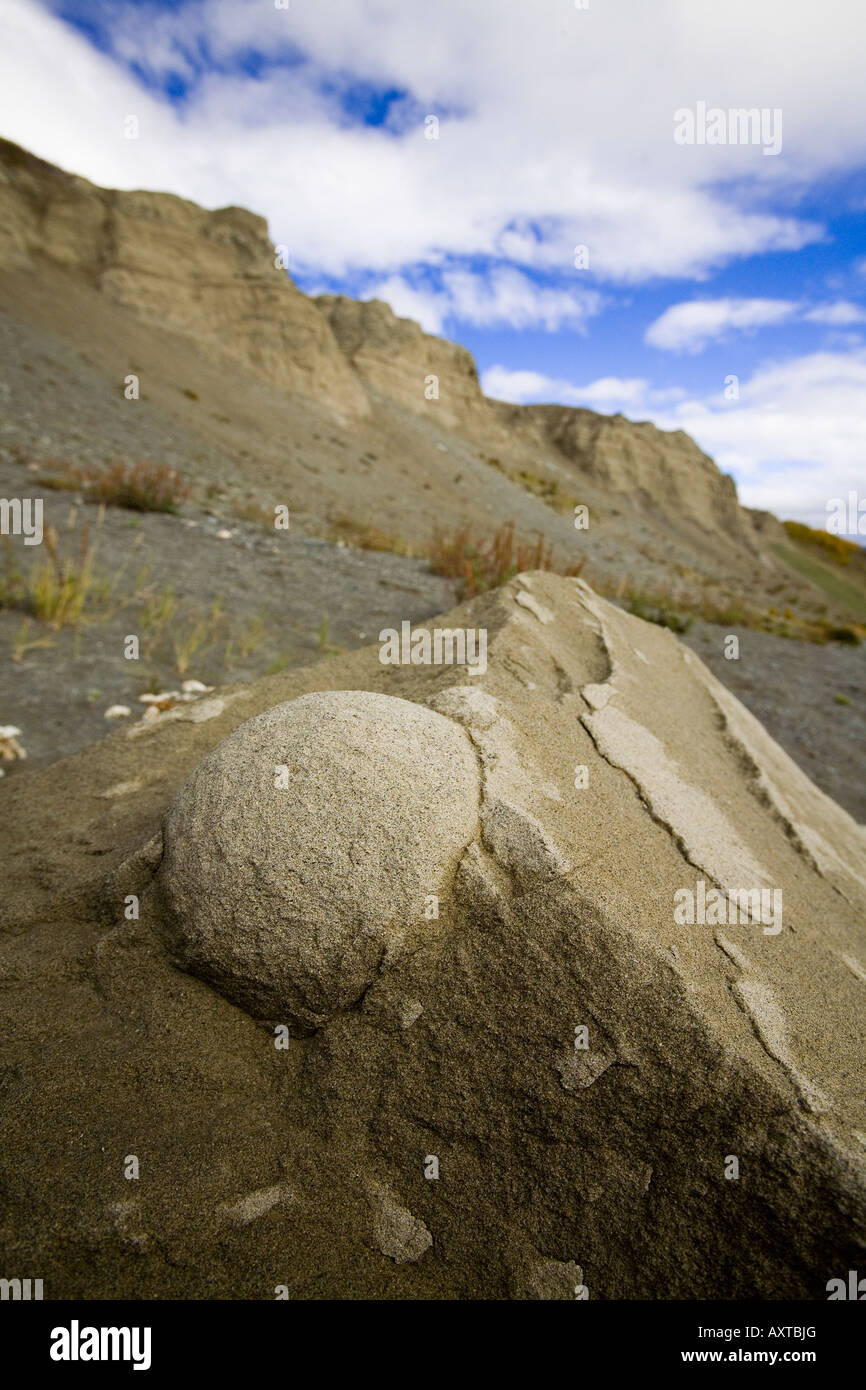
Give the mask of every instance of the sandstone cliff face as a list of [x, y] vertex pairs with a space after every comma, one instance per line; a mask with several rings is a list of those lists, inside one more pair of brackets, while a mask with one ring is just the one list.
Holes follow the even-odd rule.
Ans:
[[620, 414], [608, 417], [589, 410], [555, 406], [532, 406], [524, 408], [541, 426], [550, 442], [586, 474], [613, 493], [630, 495], [633, 499], [664, 510], [671, 516], [689, 516], [708, 530], [720, 529], [741, 539], [752, 533], [748, 515], [738, 503], [735, 483], [729, 475], [724, 474], [684, 431], [663, 432], [650, 422], [631, 422]]
[[[425, 333], [415, 321], [397, 317], [386, 303], [378, 300], [359, 302], [343, 296], [320, 296], [316, 302], [332, 329], [342, 351], [367, 384], [390, 399], [448, 429], [459, 428], [473, 412], [484, 411], [488, 403], [481, 390], [474, 360], [468, 350], [446, 340]], [[428, 388], [429, 377], [435, 377], [437, 395], [431, 398], [432, 383]]]
[[[580, 476], [605, 491], [676, 520], [686, 519], [709, 531], [721, 531], [738, 542], [755, 543], [751, 518], [738, 503], [735, 485], [684, 431], [664, 432], [649, 422], [633, 423], [620, 414], [610, 417], [585, 409], [554, 405], [508, 405], [483, 396], [473, 358], [465, 348], [425, 333], [415, 321], [398, 318], [382, 301], [359, 302], [342, 296], [321, 296], [315, 301], [326, 316], [343, 352], [364, 381], [377, 392], [444, 428], [458, 430], [487, 452], [527, 452], [543, 466], [545, 458], [564, 456]], [[435, 377], [436, 397], [428, 399], [427, 384]]]
[[459, 433], [484, 455], [512, 456], [520, 466], [573, 472], [577, 481], [630, 500], [639, 511], [693, 524], [754, 548], [756, 531], [749, 514], [738, 505], [734, 484], [683, 432], [665, 433], [651, 425], [564, 406], [512, 406], [483, 396], [473, 356], [461, 346], [425, 333], [415, 321], [396, 317], [386, 303], [326, 295], [311, 300], [277, 266], [265, 219], [236, 206], [210, 211], [173, 195], [103, 190], [0, 139], [0, 269], [32, 273], [47, 259], [146, 322], [188, 336], [198, 354], [235, 360], [277, 388], [325, 406], [344, 422], [371, 414], [373, 396], [399, 405], [439, 429]]
[[146, 321], [192, 337], [203, 354], [231, 356], [284, 390], [328, 403], [339, 415], [364, 415], [369, 408], [367, 397], [339, 350], [328, 325], [309, 300], [276, 265], [265, 219], [234, 206], [211, 212], [173, 195], [105, 190], [62, 172], [5, 142], [0, 144], [0, 267], [35, 271], [42, 256], [71, 271]]

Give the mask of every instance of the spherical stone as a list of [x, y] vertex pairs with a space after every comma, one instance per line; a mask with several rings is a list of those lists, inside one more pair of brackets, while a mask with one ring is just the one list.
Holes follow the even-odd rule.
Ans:
[[429, 895], [446, 896], [463, 851], [478, 831], [481, 786], [478, 763], [466, 730], [436, 712], [401, 699], [360, 690], [312, 693], [279, 705], [240, 726], [201, 763], [175, 799], [164, 824], [164, 854], [158, 877], [164, 934], [180, 963], [255, 1016], [313, 1027], [359, 999], [381, 968], [437, 927], [425, 913]]

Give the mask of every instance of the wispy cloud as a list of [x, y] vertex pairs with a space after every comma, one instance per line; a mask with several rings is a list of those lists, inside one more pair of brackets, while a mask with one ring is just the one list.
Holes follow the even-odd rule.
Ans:
[[805, 321], [829, 326], [842, 327], [855, 324], [866, 323], [866, 311], [863, 307], [847, 301], [838, 301], [816, 306], [804, 314]]
[[442, 333], [449, 324], [457, 322], [485, 327], [507, 327], [512, 329], [541, 328], [551, 333], [565, 326], [581, 330], [591, 316], [599, 312], [603, 297], [596, 291], [547, 287], [513, 267], [494, 267], [488, 270], [446, 270], [438, 274], [426, 274], [420, 284], [402, 276], [389, 276], [362, 293], [362, 297], [383, 299], [400, 316], [415, 318], [428, 332]]
[[649, 346], [676, 352], [699, 353], [710, 343], [727, 341], [734, 333], [751, 334], [760, 329], [798, 321], [839, 328], [866, 323], [866, 309], [849, 301], [839, 301], [812, 306], [786, 300], [753, 298], [747, 299], [722, 298], [686, 301], [671, 306], [647, 328], [644, 339]]
[[582, 385], [529, 370], [516, 370], [495, 364], [481, 375], [482, 391], [493, 398], [520, 404], [535, 402], [555, 403], [587, 407], [603, 411], [646, 411], [653, 407], [669, 405], [685, 397], [688, 393], [681, 387], [653, 389], [645, 378], [603, 377]]
[[670, 306], [646, 331], [645, 340], [651, 346], [674, 352], [701, 352], [710, 342], [724, 340], [732, 331], [745, 332], [790, 321], [798, 313], [798, 306], [788, 301], [758, 298], [744, 299], [725, 298], [687, 301]]

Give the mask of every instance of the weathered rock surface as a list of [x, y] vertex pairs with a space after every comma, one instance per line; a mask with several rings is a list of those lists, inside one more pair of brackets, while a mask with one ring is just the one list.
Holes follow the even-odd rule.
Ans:
[[639, 498], [653, 507], [665, 510], [672, 519], [691, 517], [708, 531], [720, 531], [744, 540], [753, 538], [753, 516], [739, 505], [733, 478], [723, 473], [684, 431], [663, 432], [650, 422], [632, 422], [622, 415], [604, 416], [590, 410], [553, 406], [526, 406], [527, 417], [537, 422], [546, 440], [614, 496]]
[[480, 777], [472, 747], [464, 731], [441, 716], [410, 702], [375, 693], [339, 691], [308, 695], [274, 708], [242, 725], [204, 761], [178, 795], [166, 820], [159, 884], [165, 898], [168, 937], [181, 962], [256, 1015], [310, 1026], [357, 1002], [380, 970], [436, 927], [430, 907], [448, 894], [461, 853], [477, 830]]
[[386, 1189], [374, 1182], [367, 1187], [373, 1216], [373, 1239], [381, 1253], [398, 1263], [416, 1263], [434, 1242], [424, 1223], [416, 1218], [409, 1210], [396, 1201]]
[[367, 395], [338, 350], [326, 320], [278, 266], [265, 219], [237, 206], [212, 211], [170, 194], [106, 190], [49, 165], [6, 141], [0, 141], [0, 268], [36, 271], [45, 259], [65, 269], [150, 324], [171, 329], [194, 338], [204, 356], [237, 358], [259, 375], [288, 391], [330, 404], [336, 412], [350, 418], [368, 413]]
[[342, 351], [365, 382], [375, 390], [413, 411], [452, 429], [466, 423], [475, 413], [488, 420], [487, 401], [482, 393], [474, 360], [464, 347], [424, 332], [415, 321], [396, 316], [388, 305], [378, 300], [361, 302], [342, 296], [322, 295], [314, 301], [327, 320]]
[[424, 418], [464, 432], [490, 451], [506, 450], [518, 441], [544, 457], [554, 451], [614, 501], [629, 498], [676, 521], [686, 518], [710, 532], [719, 532], [753, 547], [756, 534], [752, 514], [738, 504], [735, 484], [683, 431], [663, 432], [650, 422], [632, 422], [620, 414], [608, 417], [588, 409], [551, 405], [514, 406], [486, 398], [482, 393], [474, 360], [463, 347], [426, 333], [412, 320], [400, 318], [382, 301], [359, 302], [343, 296], [322, 295], [314, 301], [326, 317], [344, 354], [368, 386]]
[[[0, 974], [8, 1023], [2, 1054], [1, 1240], [19, 1267], [40, 1269], [48, 1297], [269, 1297], [281, 1285], [295, 1298], [568, 1298], [783, 1298], [826, 1299], [827, 1282], [859, 1266], [866, 1229], [862, 1047], [866, 969], [866, 831], [814, 787], [678, 639], [609, 605], [582, 582], [533, 573], [437, 621], [488, 630], [488, 669], [481, 679], [450, 667], [383, 667], [374, 647], [221, 694], [214, 717], [117, 729], [97, 747], [25, 779], [6, 778], [0, 804], [4, 889]], [[297, 1006], [303, 1037], [261, 1022], [275, 991]], [[432, 880], [441, 912], [389, 953]], [[134, 1214], [120, 1219], [127, 1154], [142, 1158]], [[741, 906], [741, 894], [782, 894], [769, 922]], [[284, 802], [272, 801], [274, 763], [294, 765]], [[153, 877], [160, 825], [169, 849]], [[701, 910], [677, 914], [683, 893]], [[297, 716], [304, 736], [284, 738]]]

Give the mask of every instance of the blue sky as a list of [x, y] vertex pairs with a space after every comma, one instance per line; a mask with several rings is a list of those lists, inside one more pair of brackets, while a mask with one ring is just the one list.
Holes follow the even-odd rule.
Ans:
[[[288, 246], [291, 274], [304, 289], [378, 298], [473, 351], [487, 393], [512, 400], [558, 400], [687, 430], [736, 479], [744, 502], [822, 525], [829, 499], [866, 486], [866, 35], [858, 0], [653, 0], [532, 0], [287, 0], [148, 0], [5, 0], [0, 20], [0, 133], [103, 185], [169, 190], [213, 207], [237, 202], [267, 216], [273, 241]], [[127, 115], [140, 119], [139, 140], [122, 138]], [[731, 111], [755, 111], [755, 124], [736, 125]]]

